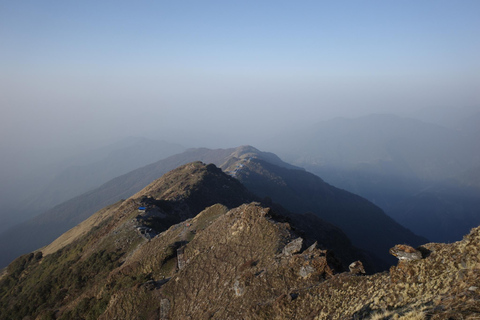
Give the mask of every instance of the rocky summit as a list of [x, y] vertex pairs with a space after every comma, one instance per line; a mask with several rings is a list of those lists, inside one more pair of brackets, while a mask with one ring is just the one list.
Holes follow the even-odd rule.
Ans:
[[[475, 229], [461, 241], [451, 244], [431, 243], [415, 248], [403, 244], [393, 247], [390, 253], [402, 260], [388, 271], [365, 275], [363, 264], [369, 264], [369, 256], [355, 248], [340, 230], [312, 215], [293, 215], [274, 202], [264, 203], [249, 192], [239, 181], [212, 165], [195, 162], [176, 168], [131, 197], [101, 210], [42, 249], [18, 258], [0, 276], [0, 319], [398, 319], [477, 319], [480, 315], [480, 228]], [[338, 243], [333, 251], [331, 243]]]

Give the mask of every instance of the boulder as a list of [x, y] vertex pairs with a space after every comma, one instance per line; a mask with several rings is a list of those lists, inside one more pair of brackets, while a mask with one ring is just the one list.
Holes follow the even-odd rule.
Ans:
[[417, 250], [410, 246], [406, 245], [395, 245], [394, 247], [389, 250], [390, 254], [391, 254], [396, 257], [401, 261], [413, 261], [422, 259], [422, 253], [418, 250]]

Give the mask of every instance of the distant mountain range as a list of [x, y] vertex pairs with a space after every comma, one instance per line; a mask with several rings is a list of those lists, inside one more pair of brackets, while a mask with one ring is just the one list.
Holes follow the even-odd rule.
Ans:
[[[0, 227], [0, 233], [15, 224], [29, 219], [53, 207], [74, 197], [91, 190], [118, 176], [140, 167], [178, 153], [184, 151], [184, 147], [174, 144], [142, 138], [130, 137], [100, 148], [62, 159], [57, 159], [48, 165], [35, 165], [25, 172], [19, 172], [14, 175], [15, 179], [0, 181], [0, 214], [4, 220]], [[35, 158], [35, 153], [29, 156]]]
[[268, 143], [269, 149], [287, 161], [294, 163], [303, 163], [315, 166], [326, 166], [347, 169], [354, 169], [359, 167], [370, 168], [373, 172], [382, 173], [386, 172], [392, 175], [431, 181], [439, 181], [461, 173], [467, 169], [478, 165], [480, 158], [480, 142], [477, 136], [467, 133], [418, 120], [391, 115], [376, 114], [352, 119], [338, 118], [293, 132], [287, 132]]
[[480, 142], [478, 131], [473, 128], [480, 128], [480, 117], [474, 115], [464, 119], [457, 119], [450, 128], [413, 119], [389, 115], [372, 115], [353, 119], [339, 118], [292, 132], [288, 132], [268, 142], [268, 148], [290, 163], [304, 168], [336, 186], [365, 197], [383, 209], [390, 216], [418, 234], [434, 241], [450, 242], [458, 240], [473, 227], [480, 223], [480, 196], [478, 168], [480, 161]]
[[392, 259], [388, 254], [388, 248], [399, 241], [415, 245], [426, 241], [401, 226], [383, 213], [379, 208], [363, 198], [329, 185], [316, 176], [282, 161], [272, 153], [261, 152], [252, 147], [246, 146], [233, 149], [192, 149], [141, 168], [116, 178], [96, 189], [74, 198], [0, 235], [0, 256], [4, 265], [20, 254], [31, 251], [52, 241], [66, 231], [90, 216], [96, 211], [119, 200], [127, 198], [170, 170], [193, 161], [201, 161], [215, 164], [238, 179], [252, 192], [262, 198], [269, 198], [291, 211], [298, 213], [311, 212], [322, 219], [340, 227], [357, 247], [369, 251], [378, 268], [384, 268], [392, 263]]

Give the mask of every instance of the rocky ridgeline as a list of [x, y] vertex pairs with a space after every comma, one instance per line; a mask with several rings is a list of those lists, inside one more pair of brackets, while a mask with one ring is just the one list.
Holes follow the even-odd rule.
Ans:
[[[323, 234], [334, 231], [330, 226], [322, 227], [322, 221], [308, 215], [303, 225], [280, 214], [281, 209], [246, 200], [251, 196], [239, 183], [216, 168], [199, 163], [193, 163], [179, 168], [159, 179], [137, 194], [108, 210], [91, 217], [99, 222], [46, 254], [36, 253], [20, 257], [10, 265], [0, 283], [0, 319], [281, 319], [475, 319], [480, 313], [480, 228], [475, 229], [461, 241], [451, 244], [426, 244], [416, 249], [405, 245], [394, 246], [389, 251], [401, 261], [387, 272], [365, 275], [364, 263], [355, 259], [340, 262], [339, 257], [354, 257], [329, 250], [321, 241], [346, 242], [345, 250], [354, 250], [337, 230], [334, 237]], [[146, 207], [146, 211], [138, 212], [138, 206]], [[315, 232], [307, 230], [314, 225]]]

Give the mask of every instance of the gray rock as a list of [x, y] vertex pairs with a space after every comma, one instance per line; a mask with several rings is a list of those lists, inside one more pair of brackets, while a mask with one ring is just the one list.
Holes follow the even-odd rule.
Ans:
[[390, 254], [394, 255], [396, 257], [401, 261], [413, 261], [422, 259], [422, 253], [419, 251], [410, 246], [406, 245], [395, 245], [394, 247], [390, 249]]
[[309, 253], [314, 251], [317, 247], [317, 241], [315, 241], [312, 245], [305, 250], [305, 252], [308, 252]]
[[349, 265], [349, 269], [352, 274], [357, 274], [355, 275], [361, 274], [365, 274], [365, 270], [363, 265], [361, 261], [360, 262], [359, 260], [354, 262]]
[[159, 316], [160, 320], [168, 320], [168, 315], [170, 308], [170, 303], [169, 299], [161, 299], [160, 302], [160, 309]]
[[242, 296], [244, 294], [245, 290], [246, 289], [242, 286], [240, 284], [239, 280], [236, 280], [233, 287], [236, 296]]
[[309, 265], [305, 265], [307, 266], [302, 266], [299, 271], [299, 275], [304, 278], [308, 277], [309, 276], [316, 271], [315, 268]]
[[297, 238], [289, 243], [283, 248], [282, 253], [283, 255], [290, 256], [301, 251], [303, 243], [303, 239], [301, 238]]

